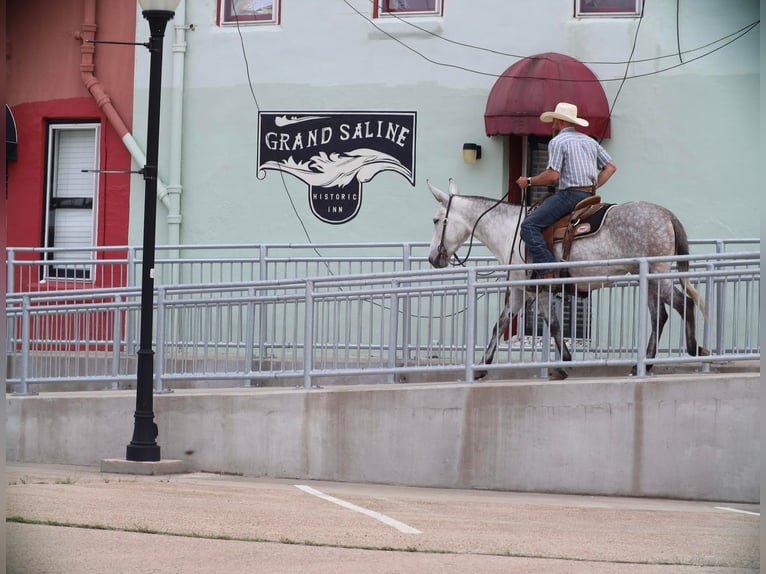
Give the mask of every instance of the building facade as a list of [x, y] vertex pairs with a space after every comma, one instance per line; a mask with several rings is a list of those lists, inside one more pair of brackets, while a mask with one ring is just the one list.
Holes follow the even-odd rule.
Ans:
[[[56, 260], [77, 257], [93, 257], [89, 247], [101, 245], [125, 245], [128, 232], [131, 158], [124, 142], [132, 124], [134, 51], [132, 46], [103, 46], [90, 42], [97, 39], [132, 40], [135, 33], [135, 7], [132, 2], [109, 3], [109, 11], [98, 12], [96, 0], [54, 3], [34, 0], [6, 2], [6, 121], [13, 129], [16, 141], [7, 151], [7, 241], [9, 246], [65, 248], [66, 252], [50, 253], [51, 265], [39, 280], [67, 280], [66, 272], [57, 271]], [[83, 252], [71, 251], [82, 246]]]
[[[425, 180], [446, 189], [449, 178], [455, 178], [462, 193], [522, 201], [514, 179], [544, 168], [549, 126], [536, 118], [563, 98], [576, 104], [619, 168], [601, 194], [609, 203], [643, 199], [662, 204], [678, 214], [692, 238], [760, 237], [758, 184], [741, 179], [759, 164], [760, 12], [756, 0], [608, 0], [332, 0], [182, 0], [164, 38], [157, 244], [426, 241], [436, 207]], [[8, 164], [9, 245], [40, 247], [141, 244], [144, 184], [141, 175], [115, 172], [140, 169], [145, 148], [149, 67], [145, 48], [86, 43], [82, 39], [147, 41], [149, 30], [135, 1], [8, 1], [8, 100], [17, 126], [18, 156]], [[463, 152], [480, 146], [480, 158], [467, 164]], [[69, 167], [63, 149], [82, 154]]]

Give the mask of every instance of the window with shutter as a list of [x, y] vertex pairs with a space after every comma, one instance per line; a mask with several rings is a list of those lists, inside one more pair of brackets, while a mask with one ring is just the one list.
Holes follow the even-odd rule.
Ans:
[[93, 246], [96, 233], [96, 207], [99, 161], [99, 124], [50, 124], [48, 135], [47, 183], [45, 213], [44, 247], [50, 249], [47, 256], [53, 263], [47, 267], [47, 276], [54, 278], [68, 278], [89, 279], [92, 275], [92, 266], [86, 263], [94, 258]]
[[[528, 136], [528, 140], [527, 155], [528, 159], [527, 174], [532, 175], [539, 174], [547, 168], [548, 156], [548, 143], [551, 137]], [[530, 206], [547, 197], [551, 190], [545, 186], [532, 186], [528, 191], [526, 197], [527, 205]]]
[[643, 6], [643, 0], [575, 0], [575, 16], [580, 17], [640, 17]]
[[390, 16], [432, 15], [438, 16], [443, 14], [443, 0], [376, 0], [373, 6], [373, 17]]

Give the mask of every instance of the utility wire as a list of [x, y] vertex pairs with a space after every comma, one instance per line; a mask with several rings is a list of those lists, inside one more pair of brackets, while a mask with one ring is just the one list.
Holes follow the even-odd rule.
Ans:
[[[250, 91], [257, 110], [260, 114], [261, 109], [256, 96], [250, 72], [250, 69], [243, 37], [239, 22], [239, 18], [236, 9], [236, 2], [232, 2], [231, 4], [241, 45], [248, 85]], [[285, 180], [283, 171], [279, 170], [281, 180], [292, 209], [300, 224], [309, 244], [314, 245], [306, 226], [298, 211]], [[313, 251], [322, 259], [321, 253], [313, 246]], [[332, 271], [326, 261], [324, 266], [326, 266], [331, 275]]]
[[680, 48], [680, 19], [679, 15], [680, 11], [680, 0], [676, 0], [676, 32], [677, 50], [677, 54], [681, 63], [683, 63], [683, 59], [682, 52]]
[[634, 35], [632, 48], [630, 54], [626, 63], [624, 76], [610, 107], [607, 120], [604, 125], [604, 128], [598, 140], [600, 144], [605, 136], [607, 128], [610, 124], [611, 119], [617, 100], [626, 81], [631, 62], [637, 43], [638, 36], [641, 24], [643, 20], [646, 4], [646, 0], [643, 1], [641, 7], [641, 11]]
[[[403, 17], [393, 12], [387, 13], [387, 17], [393, 18], [406, 25], [445, 42], [450, 43], [455, 45], [498, 55], [511, 57], [521, 59], [529, 58], [529, 56], [502, 51], [451, 39], [445, 36], [436, 33], [415, 23], [412, 18]], [[676, 57], [701, 50], [734, 36], [758, 23], [759, 20], [742, 27], [738, 30], [704, 45], [681, 52], [679, 46], [679, 51], [675, 53], [647, 58], [633, 60], [629, 63], [642, 63]], [[582, 60], [581, 62], [585, 64], [598, 65], [622, 65], [630, 62], [622, 61], [592, 61]], [[377, 0], [367, 0], [374, 5]]]
[[236, 8], [236, 2], [232, 2], [231, 4], [234, 14], [238, 34], [240, 41], [245, 67], [246, 74], [250, 91], [256, 107], [257, 111], [260, 112], [260, 107], [253, 86], [253, 82], [251, 78], [250, 69], [246, 51], [244, 41], [239, 22], [239, 17]]
[[[355, 7], [347, 0], [342, 0], [345, 4], [371, 25], [383, 34], [430, 63], [439, 66], [462, 70], [474, 74], [498, 78], [508, 77], [510, 78], [547, 80], [551, 78], [532, 76], [509, 75], [486, 72], [461, 65], [438, 61], [420, 52], [377, 24], [370, 18]], [[640, 78], [658, 74], [665, 72], [707, 56], [727, 46], [753, 30], [761, 21], [757, 20], [733, 33], [707, 45], [706, 47], [734, 36], [734, 38], [720, 46], [695, 58], [690, 59], [685, 62], [647, 73], [621, 77], [589, 80], [577, 79], [557, 79], [557, 81], [582, 83], [593, 82], [609, 82], [616, 81], [623, 82], [628, 79]], [[449, 39], [444, 40], [468, 47], [493, 52], [489, 49], [460, 43]], [[626, 62], [583, 62], [593, 64], [613, 64]], [[654, 60], [637, 60], [630, 63], [635, 63]], [[431, 32], [415, 26], [429, 34], [436, 35]], [[505, 54], [515, 57], [523, 58], [524, 56]], [[674, 53], [673, 57], [678, 56]], [[435, 35], [440, 38], [445, 38]]]

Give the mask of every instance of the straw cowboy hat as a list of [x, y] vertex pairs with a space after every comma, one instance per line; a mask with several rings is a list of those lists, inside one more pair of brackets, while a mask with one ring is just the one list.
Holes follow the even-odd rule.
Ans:
[[549, 124], [554, 119], [558, 119], [586, 127], [590, 124], [587, 120], [577, 117], [577, 106], [569, 103], [562, 102], [557, 104], [555, 110], [552, 112], [545, 112], [540, 115], [540, 120]]

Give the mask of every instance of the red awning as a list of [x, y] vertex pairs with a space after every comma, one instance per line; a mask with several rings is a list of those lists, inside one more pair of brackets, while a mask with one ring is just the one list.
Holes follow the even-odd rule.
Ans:
[[539, 121], [540, 113], [553, 110], [558, 102], [574, 103], [578, 108], [578, 116], [589, 121], [589, 127], [576, 129], [597, 138], [610, 137], [609, 107], [606, 96], [600, 82], [589, 68], [574, 58], [561, 54], [550, 52], [527, 57], [510, 66], [496, 82], [489, 94], [485, 114], [485, 128], [488, 136], [509, 134], [550, 136], [552, 125]]

